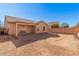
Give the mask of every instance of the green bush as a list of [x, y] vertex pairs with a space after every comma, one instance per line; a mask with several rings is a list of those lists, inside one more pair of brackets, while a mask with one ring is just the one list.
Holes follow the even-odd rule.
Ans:
[[69, 28], [69, 24], [65, 23], [62, 23], [61, 26], [63, 28]]
[[59, 27], [59, 22], [52, 22], [51, 25], [52, 28], [59, 28], [60, 26]]

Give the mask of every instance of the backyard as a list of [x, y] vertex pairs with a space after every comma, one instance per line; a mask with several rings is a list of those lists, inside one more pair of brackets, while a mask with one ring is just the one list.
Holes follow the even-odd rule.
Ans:
[[77, 39], [75, 39], [74, 35], [60, 34], [54, 34], [56, 33], [52, 34], [48, 34], [44, 33], [46, 34], [33, 34], [19, 35], [18, 37], [10, 36], [6, 35], [0, 36], [0, 55], [29, 55], [27, 56], [33, 55], [37, 55], [35, 56], [40, 55], [51, 55], [49, 56], [54, 55], [79, 55], [79, 40]]

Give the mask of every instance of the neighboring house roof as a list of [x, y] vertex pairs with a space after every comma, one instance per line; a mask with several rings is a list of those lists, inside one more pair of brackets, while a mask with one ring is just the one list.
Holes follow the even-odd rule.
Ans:
[[48, 24], [43, 21], [39, 21], [38, 23], [37, 21], [37, 24], [42, 23], [46, 24], [48, 27]]
[[[5, 16], [5, 20], [9, 22], [23, 22], [32, 23], [36, 23], [36, 22], [31, 20], [18, 18], [18, 17], [9, 16]], [[7, 19], [8, 18], [10, 19]]]

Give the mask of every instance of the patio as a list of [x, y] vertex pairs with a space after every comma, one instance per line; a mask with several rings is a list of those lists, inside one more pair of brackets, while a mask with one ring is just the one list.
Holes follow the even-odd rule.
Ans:
[[74, 36], [72, 35], [58, 34], [48, 34], [44, 33], [46, 34], [33, 34], [19, 35], [17, 38], [12, 36], [0, 36], [0, 55], [79, 55], [79, 41], [74, 39]]

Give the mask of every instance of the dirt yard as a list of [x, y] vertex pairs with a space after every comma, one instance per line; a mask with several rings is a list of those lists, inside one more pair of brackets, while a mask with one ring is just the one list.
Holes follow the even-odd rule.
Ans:
[[74, 35], [59, 34], [30, 34], [26, 35], [19, 35], [17, 38], [12, 36], [0, 36], [0, 55], [13, 55], [17, 56], [15, 55], [28, 56], [26, 55], [30, 56], [34, 55], [35, 56], [40, 56], [38, 55], [45, 56], [50, 56], [48, 55], [52, 56], [57, 55], [55, 56], [60, 56], [64, 55], [62, 56], [66, 55], [70, 56], [71, 55], [79, 55], [79, 39], [75, 39], [74, 36]]

